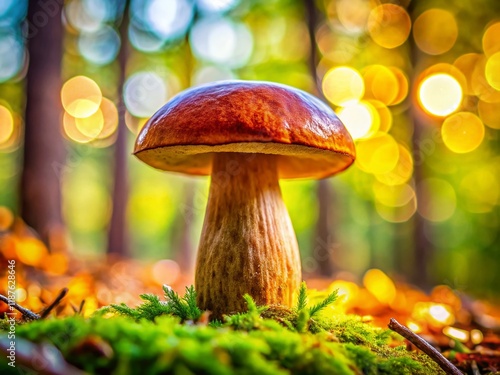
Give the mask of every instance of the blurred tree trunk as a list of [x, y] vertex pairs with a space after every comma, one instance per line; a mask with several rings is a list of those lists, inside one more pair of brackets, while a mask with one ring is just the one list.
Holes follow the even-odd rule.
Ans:
[[[431, 282], [429, 278], [429, 267], [432, 260], [434, 250], [431, 242], [428, 237], [431, 234], [426, 227], [426, 220], [417, 212], [413, 217], [414, 230], [413, 231], [414, 244], [413, 263], [414, 265], [411, 274], [411, 282], [424, 289], [431, 287]], [[413, 138], [412, 138], [414, 162], [414, 176], [415, 190], [417, 201], [417, 205], [429, 199], [421, 188], [421, 183], [425, 176], [424, 167], [424, 159], [420, 145], [424, 139], [424, 130], [426, 125], [422, 120], [422, 114], [415, 101], [411, 101], [410, 114], [413, 127]], [[411, 35], [409, 39], [410, 49], [410, 56], [413, 70], [412, 75], [410, 92], [415, 92], [415, 84], [422, 56]], [[415, 10], [416, 5], [413, 1], [407, 10], [414, 21], [417, 13]]]
[[195, 181], [185, 181], [183, 191], [184, 193], [180, 219], [174, 221], [172, 229], [172, 242], [174, 258], [178, 264], [183, 274], [189, 274], [193, 271], [195, 250], [192, 239], [193, 235], [192, 230], [196, 211], [194, 205], [195, 185]]
[[63, 26], [61, 20], [62, 2], [54, 2], [48, 5], [38, 1], [29, 1], [27, 18], [29, 27], [27, 38], [29, 61], [27, 76], [24, 152], [20, 191], [21, 215], [27, 224], [36, 230], [49, 246], [57, 240], [59, 244], [65, 229], [61, 211], [61, 174], [64, 170], [65, 152], [60, 126], [62, 108], [60, 99]]
[[[325, 179], [317, 181], [316, 191], [318, 206], [318, 215], [312, 246], [312, 256], [317, 266], [316, 270], [317, 276], [331, 277], [335, 271], [333, 259], [333, 249], [335, 244], [334, 219], [334, 191], [329, 181]], [[317, 10], [313, 0], [305, 0], [305, 5], [307, 17], [307, 21], [310, 43], [309, 68], [311, 76], [315, 85], [316, 94], [324, 101], [327, 102], [322, 93], [321, 87], [318, 81], [316, 68], [318, 63], [317, 58], [317, 49], [315, 36], [315, 32], [318, 25], [318, 19]]]
[[129, 194], [128, 165], [127, 160], [129, 153], [127, 149], [127, 139], [128, 131], [125, 122], [125, 114], [126, 108], [123, 99], [123, 88], [126, 77], [126, 65], [128, 57], [128, 16], [129, 2], [126, 1], [120, 26], [120, 37], [121, 43], [118, 58], [120, 68], [120, 72], [117, 93], [118, 91], [118, 98], [119, 122], [117, 130], [117, 138], [114, 147], [113, 182], [112, 209], [112, 214], [108, 231], [108, 239], [107, 250], [108, 254], [112, 254], [120, 256], [130, 256], [129, 234], [126, 214]]
[[[193, 270], [195, 255], [195, 246], [192, 241], [193, 233], [193, 227], [196, 217], [196, 211], [194, 205], [194, 201], [196, 186], [196, 182], [192, 180], [186, 180], [184, 184], [181, 213], [182, 217], [174, 222], [172, 240], [173, 258], [179, 265], [182, 273], [191, 274]], [[189, 87], [192, 85], [192, 78], [194, 67], [194, 60], [187, 35], [185, 40], [184, 61], [186, 62], [184, 75], [186, 78], [186, 86]]]

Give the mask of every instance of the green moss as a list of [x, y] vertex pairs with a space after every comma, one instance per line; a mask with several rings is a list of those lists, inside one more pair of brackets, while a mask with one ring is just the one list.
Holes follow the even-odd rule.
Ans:
[[[90, 373], [131, 374], [147, 373], [152, 374], [336, 374], [340, 375], [377, 374], [438, 374], [442, 373], [433, 362], [401, 348], [391, 348], [386, 344], [390, 336], [388, 332], [363, 323], [356, 317], [341, 315], [333, 319], [322, 316], [319, 312], [336, 298], [331, 294], [323, 301], [308, 309], [305, 286], [302, 286], [297, 306], [291, 310], [281, 307], [258, 307], [250, 296], [245, 296], [249, 312], [227, 316], [223, 322], [212, 322], [208, 325], [195, 303], [195, 294], [193, 288], [187, 288], [185, 297], [179, 297], [169, 289], [165, 289], [166, 301], [151, 295], [142, 296], [144, 303], [136, 308], [120, 305], [103, 309], [88, 319], [79, 316], [39, 321], [18, 325], [16, 334], [19, 344], [25, 339], [35, 343], [47, 342], [57, 347], [69, 363]], [[5, 358], [0, 358], [0, 374], [16, 373], [4, 363]]]

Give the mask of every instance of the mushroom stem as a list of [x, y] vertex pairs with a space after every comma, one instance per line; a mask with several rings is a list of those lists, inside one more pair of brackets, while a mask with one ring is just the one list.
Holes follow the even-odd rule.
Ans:
[[212, 312], [212, 318], [221, 318], [223, 314], [245, 311], [246, 307], [243, 297], [245, 293], [250, 294], [258, 305], [271, 305], [275, 304], [291, 306], [293, 302], [293, 292], [298, 289], [301, 278], [300, 259], [296, 237], [286, 208], [282, 199], [278, 178], [277, 159], [272, 155], [236, 153], [220, 153], [214, 155], [211, 184], [206, 213], [198, 252], [195, 279], [199, 307]]

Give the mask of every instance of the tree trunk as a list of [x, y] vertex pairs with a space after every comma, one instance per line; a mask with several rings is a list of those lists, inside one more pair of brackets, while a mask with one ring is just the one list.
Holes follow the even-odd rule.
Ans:
[[[334, 193], [333, 189], [328, 180], [319, 180], [317, 183], [317, 200], [319, 204], [318, 213], [312, 246], [312, 256], [317, 266], [316, 270], [317, 276], [331, 277], [335, 270], [333, 259], [334, 237], [335, 239], [333, 209]], [[307, 16], [307, 21], [310, 43], [309, 68], [311, 76], [314, 82], [316, 93], [323, 101], [327, 102], [322, 93], [321, 86], [318, 81], [316, 67], [318, 62], [317, 55], [315, 35], [315, 31], [318, 24], [316, 7], [313, 0], [305, 0], [305, 4]]]
[[[413, 232], [414, 244], [413, 263], [414, 265], [411, 274], [411, 282], [420, 287], [426, 289], [430, 287], [431, 283], [429, 279], [429, 266], [432, 259], [433, 252], [433, 246], [428, 237], [430, 233], [426, 229], [426, 219], [416, 213], [413, 218], [414, 229]], [[412, 140], [414, 160], [414, 173], [415, 191], [417, 200], [417, 204], [428, 200], [424, 192], [421, 188], [421, 183], [424, 178], [424, 160], [421, 152], [420, 145], [423, 140], [424, 129], [426, 125], [421, 118], [421, 110], [418, 108], [415, 100], [411, 100], [410, 114], [413, 127], [413, 136]], [[413, 77], [411, 77], [411, 83], [410, 92], [415, 92], [415, 84], [417, 76], [418, 66], [421, 59], [421, 53], [415, 43], [411, 36], [409, 37], [411, 62], [413, 70]], [[412, 1], [408, 9], [410, 16], [415, 19], [415, 5]]]
[[64, 224], [61, 211], [61, 189], [60, 182], [61, 174], [64, 170], [65, 152], [60, 126], [62, 108], [60, 99], [61, 81], [62, 40], [63, 30], [61, 19], [62, 1], [47, 4], [40, 1], [28, 1], [28, 49], [30, 61], [27, 76], [27, 94], [25, 124], [24, 156], [20, 190], [21, 215], [27, 224], [36, 230], [44, 241], [50, 246], [50, 242], [59, 239], [64, 230]]
[[123, 88], [126, 77], [126, 65], [128, 54], [128, 40], [127, 36], [128, 22], [128, 0], [125, 6], [120, 28], [121, 44], [118, 58], [120, 66], [120, 72], [118, 85], [119, 101], [118, 99], [119, 118], [119, 122], [117, 130], [117, 138], [114, 147], [113, 181], [112, 210], [112, 214], [108, 231], [108, 241], [107, 250], [108, 254], [112, 254], [120, 256], [126, 256], [130, 255], [129, 239], [128, 227], [126, 217], [129, 192], [129, 187], [127, 161], [129, 153], [127, 149], [127, 139], [128, 131], [125, 122], [125, 105], [123, 99]]

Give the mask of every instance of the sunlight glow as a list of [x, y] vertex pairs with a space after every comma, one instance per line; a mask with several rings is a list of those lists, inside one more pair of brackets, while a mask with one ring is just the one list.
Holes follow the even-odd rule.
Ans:
[[421, 83], [418, 90], [418, 96], [421, 104], [428, 113], [438, 116], [446, 116], [452, 113], [458, 109], [462, 101], [462, 88], [459, 82], [455, 78], [448, 74], [438, 73], [425, 78]]

